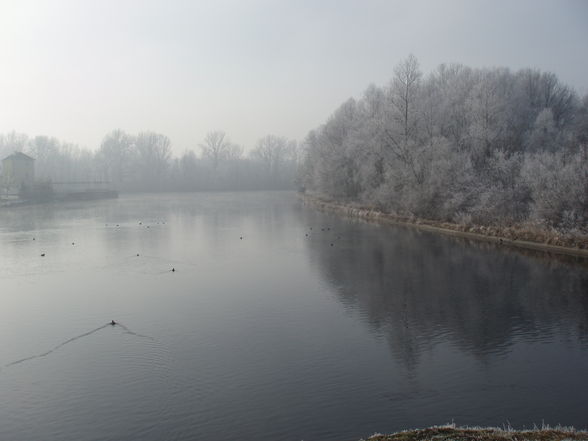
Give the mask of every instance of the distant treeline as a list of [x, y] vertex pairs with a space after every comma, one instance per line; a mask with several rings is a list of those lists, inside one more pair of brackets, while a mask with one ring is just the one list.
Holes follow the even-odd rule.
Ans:
[[531, 223], [544, 228], [588, 233], [588, 95], [580, 98], [574, 90], [559, 81], [555, 74], [529, 69], [512, 72], [506, 68], [476, 69], [460, 65], [442, 65], [435, 71], [424, 77], [415, 58], [410, 56], [395, 68], [392, 80], [383, 87], [369, 86], [361, 99], [350, 99], [341, 105], [324, 125], [310, 132], [305, 142], [306, 152], [300, 171], [300, 180], [305, 189], [336, 200], [363, 203], [398, 215], [462, 223], [505, 226]]
[[194, 191], [227, 190], [292, 189], [294, 185], [298, 163], [298, 147], [296, 143], [283, 137], [269, 135], [259, 140], [255, 148], [245, 157], [242, 147], [231, 142], [223, 131], [210, 131], [198, 146], [197, 151], [187, 150], [179, 157], [172, 156], [170, 139], [166, 135], [150, 132], [142, 132], [135, 136], [120, 130], [115, 130], [105, 136], [98, 150], [92, 151], [45, 136], [30, 137], [24, 134], [12, 133], [0, 135], [0, 159], [18, 150], [36, 159], [35, 164], [36, 181], [42, 182], [107, 181], [120, 191]]

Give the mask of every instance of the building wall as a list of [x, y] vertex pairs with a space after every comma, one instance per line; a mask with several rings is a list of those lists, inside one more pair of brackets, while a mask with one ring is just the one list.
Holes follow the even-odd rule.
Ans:
[[2, 161], [4, 166], [2, 168], [4, 185], [8, 187], [15, 187], [19, 188], [24, 184], [25, 186], [32, 187], [34, 183], [34, 161], [19, 159], [8, 158]]

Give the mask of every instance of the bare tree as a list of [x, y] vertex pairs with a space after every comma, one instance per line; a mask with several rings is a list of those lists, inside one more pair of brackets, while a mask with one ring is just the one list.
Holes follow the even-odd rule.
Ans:
[[376, 136], [381, 140], [383, 157], [387, 158], [388, 165], [394, 162], [399, 162], [404, 167], [408, 167], [416, 178], [417, 174], [412, 151], [419, 134], [418, 129], [419, 112], [417, 107], [419, 95], [421, 78], [418, 61], [412, 54], [394, 69], [394, 76], [387, 90], [387, 100], [382, 112], [377, 118], [378, 128]]
[[5, 134], [0, 135], [0, 152], [1, 158], [12, 153], [16, 151], [22, 151], [26, 150], [29, 142], [29, 137], [25, 134], [15, 133], [17, 132], [13, 131], [12, 132]]
[[237, 144], [231, 143], [230, 142], [226, 150], [226, 154], [225, 156], [226, 160], [231, 161], [237, 161], [243, 158], [244, 148], [241, 146]]
[[118, 186], [129, 178], [130, 168], [130, 163], [132, 159], [134, 141], [133, 137], [129, 135], [122, 130], [116, 129], [111, 132], [104, 137], [97, 155], [97, 159], [101, 164], [104, 171], [104, 175], [106, 179], [115, 182]]
[[168, 137], [164, 135], [152, 132], [142, 132], [137, 137], [135, 146], [137, 154], [137, 161], [138, 173], [145, 188], [161, 190], [161, 186], [171, 158], [171, 143]]
[[28, 142], [26, 150], [30, 155], [36, 159], [35, 164], [35, 171], [37, 178], [44, 180], [52, 178], [57, 166], [61, 161], [59, 140], [45, 136], [36, 136]]
[[395, 74], [390, 89], [390, 98], [393, 105], [396, 110], [394, 118], [399, 126], [401, 138], [397, 142], [403, 144], [405, 147], [409, 145], [409, 141], [416, 136], [417, 128], [417, 108], [416, 106], [422, 73], [420, 72], [418, 60], [411, 54], [393, 70]]
[[238, 150], [232, 146], [224, 131], [217, 130], [215, 131], [208, 132], [204, 139], [203, 143], [199, 144], [203, 156], [211, 161], [213, 166], [213, 169], [216, 170], [222, 161], [236, 154]]
[[[285, 166], [289, 162], [295, 165], [295, 161], [296, 141], [290, 141], [284, 137], [272, 135], [267, 135], [259, 140], [255, 149], [251, 152], [250, 156], [255, 160], [259, 161], [263, 166], [266, 175], [270, 182], [276, 184], [286, 178], [283, 174]], [[294, 176], [293, 172], [291, 176], [292, 180]], [[294, 171], [294, 167], [292, 167], [292, 172]]]

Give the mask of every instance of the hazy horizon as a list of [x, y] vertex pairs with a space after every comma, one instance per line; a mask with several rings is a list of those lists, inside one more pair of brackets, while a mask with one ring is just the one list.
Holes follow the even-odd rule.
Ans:
[[15, 131], [32, 135], [46, 135], [96, 150], [105, 134], [118, 127], [133, 134], [149, 129], [170, 136], [174, 155], [197, 147], [208, 131], [223, 129], [232, 141], [250, 150], [259, 138], [271, 133], [301, 141], [309, 130], [324, 122], [336, 107], [350, 96], [359, 97], [371, 82], [381, 86], [391, 79], [394, 66], [412, 52], [426, 74], [442, 63], [456, 62], [473, 67], [535, 68], [556, 73], [560, 79], [582, 94], [588, 93], [588, 61], [584, 55], [588, 32], [588, 3], [580, 1], [498, 1], [394, 2], [378, 1], [272, 2], [268, 1], [172, 2], [141, 1], [86, 3], [64, 0], [49, 2], [41, 1], [3, 2], [0, 9], [0, 54], [5, 65], [0, 79], [0, 133]]

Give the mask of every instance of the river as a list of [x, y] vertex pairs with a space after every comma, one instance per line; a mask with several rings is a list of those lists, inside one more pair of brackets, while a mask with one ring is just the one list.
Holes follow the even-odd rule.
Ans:
[[301, 204], [292, 192], [128, 195], [112, 200], [26, 206], [0, 210], [0, 440], [20, 441], [161, 440], [350, 440], [403, 429], [448, 423], [528, 428], [545, 423], [588, 428], [588, 276], [586, 265], [402, 227], [381, 226], [316, 211]]

